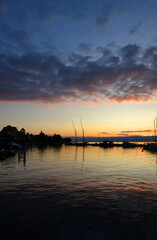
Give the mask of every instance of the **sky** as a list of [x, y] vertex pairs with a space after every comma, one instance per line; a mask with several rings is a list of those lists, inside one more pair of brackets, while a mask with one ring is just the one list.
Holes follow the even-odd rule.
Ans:
[[73, 120], [79, 136], [81, 134], [80, 117], [82, 120], [86, 136], [97, 136], [101, 134], [105, 136], [152, 135], [153, 123], [153, 118], [157, 116], [157, 7], [157, 0], [151, 0], [43, 0], [0, 0], [0, 7], [0, 129], [7, 125], [15, 126], [20, 130], [23, 126], [28, 133], [38, 134], [41, 130], [47, 134], [59, 133], [63, 136], [74, 136], [72, 122]]

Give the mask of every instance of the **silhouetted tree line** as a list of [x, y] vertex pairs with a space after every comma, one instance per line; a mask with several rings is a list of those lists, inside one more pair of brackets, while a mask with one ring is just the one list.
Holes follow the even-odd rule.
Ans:
[[43, 144], [62, 144], [63, 142], [63, 138], [59, 135], [61, 134], [54, 134], [53, 136], [49, 136], [45, 134], [42, 132], [38, 135], [33, 135], [31, 141], [31, 142]]
[[55, 134], [52, 136], [47, 135], [45, 134], [41, 131], [39, 135], [35, 135], [27, 133], [26, 135], [25, 130], [23, 127], [19, 132], [16, 127], [13, 127], [9, 125], [5, 127], [4, 127], [0, 133], [0, 137], [3, 142], [3, 140], [13, 141], [20, 144], [31, 143], [33, 144], [34, 143], [42, 145], [45, 145], [50, 144], [48, 145], [55, 144], [63, 144], [63, 143], [67, 144], [71, 142], [71, 138], [62, 138], [60, 134]]

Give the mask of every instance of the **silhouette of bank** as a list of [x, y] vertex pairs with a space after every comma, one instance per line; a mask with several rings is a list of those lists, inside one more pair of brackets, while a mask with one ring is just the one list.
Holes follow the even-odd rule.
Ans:
[[[24, 128], [22, 128], [19, 132], [16, 127], [13, 127], [9, 125], [5, 127], [4, 127], [0, 133], [0, 138], [1, 142], [8, 142], [13, 141], [20, 144], [27, 143], [33, 143], [50, 144], [62, 144], [64, 141], [60, 134], [54, 134], [53, 136], [47, 135], [45, 134], [41, 131], [39, 135], [35, 135], [27, 133], [26, 132]], [[69, 138], [67, 139], [64, 140], [66, 141], [71, 141]]]
[[15, 151], [23, 147], [21, 146], [36, 145], [44, 146], [49, 145], [61, 145], [64, 143], [70, 143], [71, 141], [71, 139], [69, 138], [65, 138], [63, 139], [60, 134], [54, 134], [53, 136], [47, 135], [45, 134], [41, 131], [39, 135], [35, 135], [27, 133], [23, 127], [20, 131], [15, 127], [8, 125], [1, 130], [0, 135], [0, 158], [1, 160], [15, 155]]
[[55, 145], [62, 144], [63, 142], [63, 138], [59, 135], [61, 134], [54, 134], [53, 136], [49, 136], [45, 134], [41, 131], [39, 135], [33, 135], [31, 141], [31, 143], [34, 143], [42, 145]]

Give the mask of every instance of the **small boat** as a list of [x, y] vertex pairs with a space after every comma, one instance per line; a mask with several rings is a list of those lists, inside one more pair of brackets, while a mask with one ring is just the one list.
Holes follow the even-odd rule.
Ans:
[[128, 142], [123, 142], [122, 145], [123, 148], [132, 148], [136, 147], [136, 144]]
[[152, 144], [148, 144], [143, 147], [143, 150], [147, 150], [151, 152], [157, 152], [157, 144], [155, 143], [150, 143]]
[[100, 147], [113, 147], [113, 142], [106, 140], [104, 141], [98, 145], [102, 146]]

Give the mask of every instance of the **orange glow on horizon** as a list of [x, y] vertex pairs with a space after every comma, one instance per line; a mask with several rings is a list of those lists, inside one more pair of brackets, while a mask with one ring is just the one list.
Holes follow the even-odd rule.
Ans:
[[[94, 137], [98, 138], [98, 137], [102, 138], [117, 137], [127, 137], [142, 136], [140, 137], [154, 136], [154, 132], [153, 130], [147, 131], [142, 130], [140, 131], [131, 131], [132, 133], [125, 134], [125, 133], [118, 132], [114, 132], [106, 134], [104, 134], [100, 132], [97, 133], [93, 132], [88, 132], [88, 130], [85, 134], [85, 137]], [[47, 130], [45, 131], [41, 129], [40, 131], [37, 130], [32, 132], [30, 131], [31, 132], [27, 131], [31, 134], [31, 133], [35, 135], [40, 134], [41, 130], [42, 130], [43, 133], [47, 135], [59, 134], [63, 137], [75, 137], [75, 135], [73, 131], [67, 132], [68, 133], [61, 131], [56, 131], [52, 132], [52, 130]], [[77, 134], [78, 137], [82, 137], [82, 135], [79, 131], [79, 134]]]
[[[152, 99], [152, 97], [147, 98], [146, 100], [140, 99], [136, 99], [132, 96], [130, 96], [124, 99], [120, 99], [116, 100], [115, 99], [110, 97], [109, 99], [105, 98], [101, 99], [98, 97], [94, 97], [97, 98], [92, 100], [87, 98], [85, 99], [80, 99], [76, 98], [71, 101], [72, 100], [66, 99], [62, 99], [58, 101], [53, 101], [51, 102], [50, 100], [44, 101], [41, 99], [33, 99], [27, 100], [29, 99], [17, 100], [8, 100], [10, 99], [4, 100], [0, 100], [0, 103], [36, 103], [50, 104], [54, 105], [67, 104], [86, 103], [94, 105], [104, 104], [118, 104], [135, 103], [140, 103], [138, 104], [145, 103], [156, 103], [157, 101], [156, 99]], [[88, 106], [91, 107], [91, 105]]]

